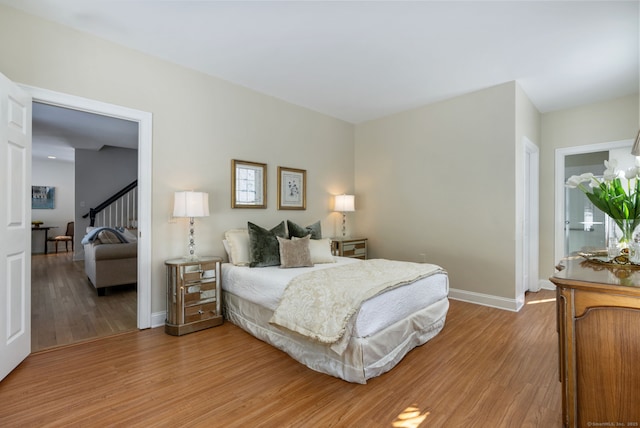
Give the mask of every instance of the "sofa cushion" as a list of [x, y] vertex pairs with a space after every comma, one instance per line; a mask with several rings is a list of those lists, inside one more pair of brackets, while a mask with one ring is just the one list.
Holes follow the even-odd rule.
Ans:
[[85, 257], [92, 257], [96, 260], [119, 259], [137, 258], [137, 243], [121, 243], [119, 242], [115, 244], [102, 244], [94, 243], [85, 245]]

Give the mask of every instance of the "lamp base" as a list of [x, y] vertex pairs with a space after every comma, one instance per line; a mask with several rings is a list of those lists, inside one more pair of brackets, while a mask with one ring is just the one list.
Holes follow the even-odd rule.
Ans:
[[345, 238], [346, 236], [346, 213], [344, 212], [342, 212], [342, 237]]
[[197, 261], [198, 257], [195, 251], [195, 239], [194, 234], [195, 230], [194, 223], [194, 218], [190, 216], [189, 229], [189, 236], [188, 253], [185, 259], [192, 261]]

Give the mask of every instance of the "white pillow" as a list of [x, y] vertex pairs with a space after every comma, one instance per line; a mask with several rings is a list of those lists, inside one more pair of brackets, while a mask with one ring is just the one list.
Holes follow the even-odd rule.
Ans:
[[[331, 252], [331, 241], [328, 237], [323, 239], [309, 239], [309, 248], [311, 256], [311, 260], [313, 264], [326, 263], [334, 263], [335, 260]], [[302, 238], [292, 237], [293, 240], [304, 239]]]
[[250, 262], [249, 249], [249, 234], [247, 229], [234, 229], [225, 232], [225, 238], [230, 248], [230, 262], [237, 266], [248, 266]]
[[222, 241], [224, 248], [225, 251], [227, 255], [229, 262], [233, 264], [232, 254], [231, 253], [231, 249], [229, 243], [226, 239], [223, 239]]

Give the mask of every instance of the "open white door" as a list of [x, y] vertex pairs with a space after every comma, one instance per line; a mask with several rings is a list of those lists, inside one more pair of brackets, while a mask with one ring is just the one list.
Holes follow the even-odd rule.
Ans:
[[31, 116], [32, 106], [31, 97], [3, 75], [0, 75], [0, 244], [0, 380], [4, 379], [13, 369], [29, 355], [31, 346], [31, 255], [30, 225], [31, 211], [30, 195], [31, 177]]

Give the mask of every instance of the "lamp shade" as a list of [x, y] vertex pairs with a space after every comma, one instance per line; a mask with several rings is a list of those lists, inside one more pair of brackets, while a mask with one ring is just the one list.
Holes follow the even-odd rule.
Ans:
[[181, 191], [179, 192], [175, 192], [174, 199], [174, 206], [173, 217], [205, 217], [209, 216], [209, 212], [208, 193], [204, 192]]
[[354, 202], [355, 196], [353, 195], [348, 195], [345, 194], [341, 195], [336, 195], [335, 200], [334, 211], [345, 212], [351, 212], [355, 211], [355, 206]]

